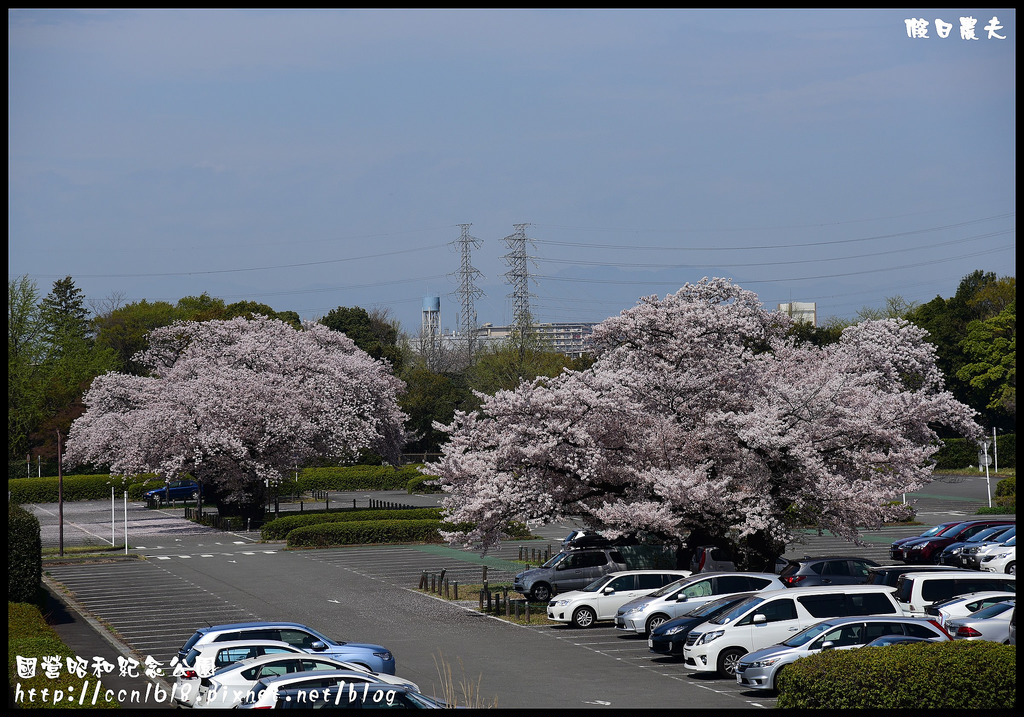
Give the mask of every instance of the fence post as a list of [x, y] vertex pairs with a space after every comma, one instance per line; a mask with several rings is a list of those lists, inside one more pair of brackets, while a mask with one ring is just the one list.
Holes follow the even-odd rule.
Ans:
[[449, 583], [446, 577], [444, 583], [444, 596], [446, 599], [450, 599], [450, 596]]
[[436, 580], [436, 575], [435, 573], [431, 573], [431, 586], [430, 590], [432, 594], [433, 593], [435, 592]]
[[510, 617], [510, 608], [508, 596], [508, 589], [506, 586], [503, 590], [503, 597], [505, 612], [505, 617]]
[[442, 591], [442, 584], [445, 580], [446, 569], [442, 569], [439, 576], [438, 581], [438, 594], [440, 595]]
[[453, 599], [457, 601], [459, 599], [458, 594], [458, 581], [454, 581], [453, 584]]
[[529, 624], [531, 620], [530, 613], [530, 605], [528, 597], [525, 601], [525, 622]]
[[426, 577], [426, 572], [425, 570], [421, 572], [421, 577], [419, 582], [418, 589], [422, 590], [425, 589]]
[[356, 507], [356, 500], [357, 499], [353, 498], [353, 511]]

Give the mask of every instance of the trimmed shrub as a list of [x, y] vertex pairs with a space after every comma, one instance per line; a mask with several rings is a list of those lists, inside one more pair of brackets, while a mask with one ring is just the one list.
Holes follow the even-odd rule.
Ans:
[[923, 643], [851, 650], [831, 650], [801, 659], [785, 668], [778, 678], [779, 692], [778, 709], [905, 709], [917, 712], [923, 709], [940, 709], [974, 711], [990, 709], [1013, 710], [1016, 705], [1015, 647], [987, 641], [965, 641]]
[[953, 438], [949, 439], [942, 439], [943, 444], [939, 451], [934, 454], [933, 458], [936, 462], [936, 469], [948, 470], [963, 469], [977, 466], [978, 443], [970, 440], [961, 438]]
[[994, 503], [1001, 508], [1005, 508], [1015, 512], [1015, 476], [1003, 479], [998, 482], [995, 491], [995, 496]]
[[41, 541], [39, 520], [32, 514], [17, 504], [10, 503], [8, 523], [8, 573], [9, 577], [8, 600], [14, 602], [35, 602], [41, 583]]
[[[126, 480], [122, 477], [108, 474], [90, 475], [75, 474], [63, 476], [63, 500], [68, 502], [84, 500], [101, 500], [110, 498], [112, 482], [118, 498], [126, 488]], [[18, 503], [58, 503], [60, 489], [58, 477], [9, 479], [10, 501]], [[132, 484], [127, 487], [130, 499], [137, 500], [141, 498], [143, 481], [152, 487], [159, 487], [165, 483], [154, 474], [131, 477]]]
[[343, 522], [323, 523], [294, 529], [287, 534], [287, 547], [302, 547], [321, 548], [345, 545], [429, 542], [434, 543], [442, 542], [438, 530], [442, 525], [441, 520], [413, 520], [349, 521]]
[[430, 494], [443, 492], [441, 488], [435, 485], [429, 483], [438, 479], [438, 477], [429, 475], [422, 474], [408, 481], [406, 488], [407, 494], [412, 494], [416, 493], [423, 494]]
[[409, 481], [420, 475], [417, 465], [407, 465], [398, 467], [362, 465], [358, 466], [309, 468], [300, 470], [296, 485], [299, 492], [314, 490], [405, 490]]
[[440, 508], [421, 508], [419, 509], [360, 509], [326, 513], [315, 513], [281, 517], [265, 523], [261, 530], [261, 539], [266, 540], [284, 539], [293, 529], [326, 523], [385, 520], [420, 520], [424, 519], [439, 520], [441, 516]]
[[[79, 706], [79, 697], [84, 689], [95, 685], [95, 678], [90, 674], [81, 678], [63, 667], [68, 658], [78, 657], [45, 621], [39, 609], [32, 605], [21, 603], [9, 602], [8, 618], [9, 654], [8, 660], [9, 694], [12, 699], [21, 693], [26, 700], [10, 707], [74, 709], [119, 708], [120, 704], [115, 701], [107, 701], [101, 687], [98, 701], [93, 706], [91, 697]], [[62, 668], [58, 676], [50, 678], [39, 666], [34, 677], [23, 679], [18, 676], [16, 657], [35, 658], [40, 666], [42, 659], [55, 657], [61, 658]], [[27, 702], [29, 690], [35, 690], [35, 702]], [[48, 689], [48, 698], [45, 702], [41, 700], [42, 689]], [[58, 691], [63, 697], [59, 704], [55, 704]]]

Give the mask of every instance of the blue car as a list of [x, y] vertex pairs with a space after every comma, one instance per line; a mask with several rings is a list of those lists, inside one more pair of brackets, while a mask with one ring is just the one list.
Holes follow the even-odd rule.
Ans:
[[166, 486], [148, 491], [144, 494], [144, 498], [161, 501], [186, 500], [196, 500], [201, 494], [201, 487], [197, 482], [190, 480], [177, 480], [168, 482]]
[[178, 651], [179, 661], [184, 659], [194, 647], [208, 643], [241, 640], [270, 640], [284, 642], [311, 653], [361, 665], [374, 672], [395, 675], [395, 660], [392, 653], [381, 645], [338, 641], [334, 640], [305, 625], [288, 622], [245, 622], [199, 628]]

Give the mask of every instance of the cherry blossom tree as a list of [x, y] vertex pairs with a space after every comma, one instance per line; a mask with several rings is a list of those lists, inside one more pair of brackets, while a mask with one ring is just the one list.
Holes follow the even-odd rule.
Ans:
[[859, 528], [885, 521], [890, 502], [928, 482], [938, 441], [933, 427], [942, 424], [970, 437], [980, 435], [972, 411], [945, 391], [932, 346], [925, 341], [923, 331], [901, 319], [870, 321], [844, 329], [840, 342], [824, 346], [799, 345], [785, 335], [791, 319], [763, 308], [755, 295], [724, 279], [703, 279], [661, 299], [649, 297], [595, 328], [596, 361], [590, 368], [534, 381], [486, 398], [479, 412], [459, 412], [445, 429], [450, 437], [438, 462], [426, 468], [449, 494], [444, 503], [450, 521], [473, 523], [475, 529], [447, 534], [448, 539], [486, 548], [496, 542], [505, 521], [576, 516], [611, 535], [646, 535], [695, 547], [703, 540], [732, 547], [742, 566], [770, 570], [799, 526], [816, 526], [855, 541]]
[[96, 378], [85, 397], [86, 413], [73, 424], [67, 442], [67, 461], [109, 465], [111, 472], [126, 475], [154, 472], [170, 478], [189, 472], [214, 493], [223, 514], [244, 514], [261, 510], [266, 487], [276, 484], [288, 472], [311, 458], [350, 459], [366, 448], [396, 462], [404, 439], [404, 415], [397, 406], [397, 396], [404, 386], [383, 363], [372, 359], [343, 334], [309, 321], [300, 331], [279, 320], [258, 316], [221, 321], [179, 322], [150, 332], [149, 347], [134, 358], [152, 370], [148, 377], [111, 373]]

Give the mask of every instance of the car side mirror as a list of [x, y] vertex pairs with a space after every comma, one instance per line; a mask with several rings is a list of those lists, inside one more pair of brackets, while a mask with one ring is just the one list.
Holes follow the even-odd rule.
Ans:
[[767, 619], [765, 615], [761, 613], [758, 613], [753, 616], [752, 623], [755, 624], [763, 624], [767, 623]]
[[321, 641], [315, 641], [310, 645], [310, 649], [314, 651], [323, 651], [327, 649], [327, 645]]
[[602, 593], [606, 595], [610, 595], [615, 593], [615, 589], [614, 588], [610, 586], [606, 586], [606, 587], [602, 589]]
[[683, 594], [680, 594], [676, 596], [676, 602], [685, 602], [688, 600], [688, 596], [687, 596]]
[[830, 641], [826, 641], [821, 645], [821, 649], [822, 651], [829, 650], [834, 648], [834, 642]]

